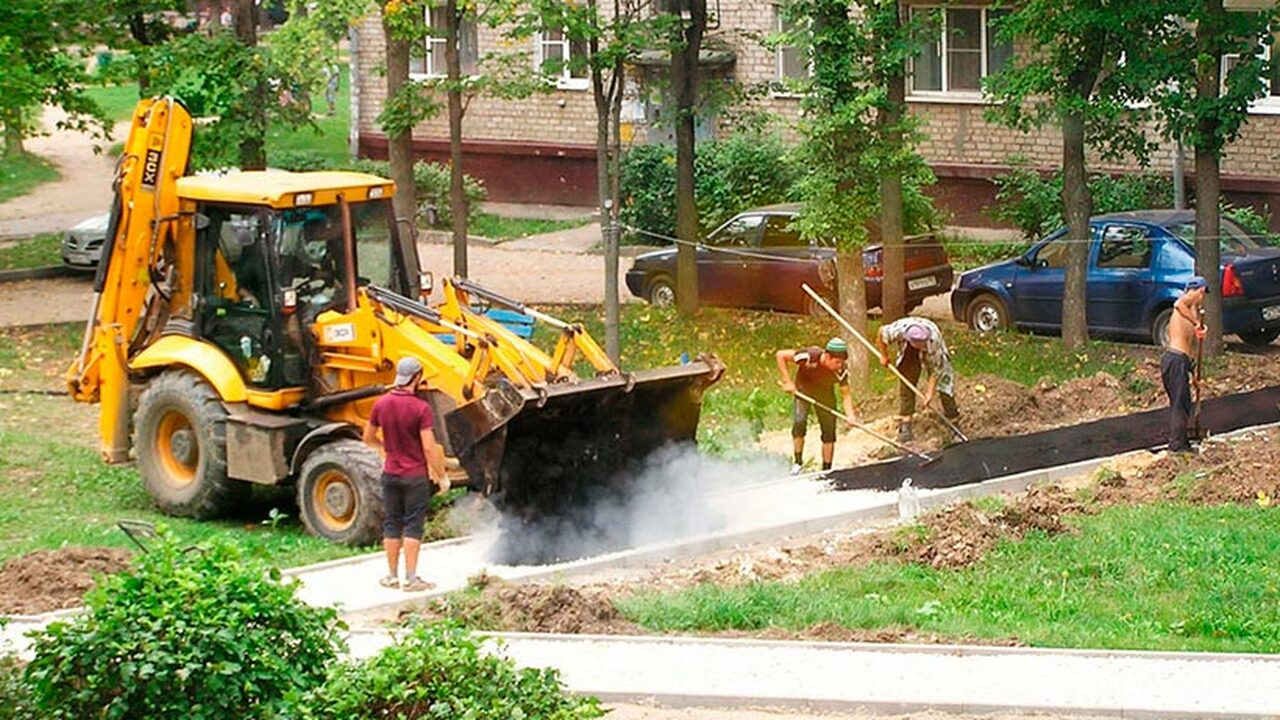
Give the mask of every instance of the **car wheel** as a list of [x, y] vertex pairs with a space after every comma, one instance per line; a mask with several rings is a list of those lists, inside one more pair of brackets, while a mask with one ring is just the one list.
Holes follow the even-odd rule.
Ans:
[[989, 294], [982, 294], [969, 303], [967, 311], [968, 324], [974, 330], [980, 333], [986, 333], [1006, 329], [1010, 326], [1008, 313], [1004, 305], [999, 298]]
[[[806, 293], [803, 297], [803, 313], [811, 317], [818, 318], [830, 318], [829, 312], [819, 304], [810, 296]], [[835, 299], [824, 294], [823, 297], [826, 302], [833, 307], [836, 307], [837, 303]]]
[[651, 305], [659, 307], [670, 307], [676, 304], [676, 295], [674, 285], [670, 277], [663, 275], [657, 275], [649, 283], [646, 294], [647, 298]]
[[1157, 346], [1163, 348], [1168, 346], [1169, 323], [1170, 323], [1173, 311], [1172, 307], [1167, 307], [1160, 311], [1153, 320], [1151, 330], [1151, 340]]
[[1242, 341], [1251, 346], [1265, 346], [1270, 344], [1278, 337], [1280, 337], [1280, 328], [1265, 328], [1259, 330], [1237, 333]]

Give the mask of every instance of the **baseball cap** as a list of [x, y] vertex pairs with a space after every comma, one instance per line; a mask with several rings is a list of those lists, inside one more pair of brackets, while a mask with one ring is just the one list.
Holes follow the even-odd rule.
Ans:
[[1186, 283], [1186, 291], [1194, 290], [1207, 287], [1207, 280], [1202, 276], [1196, 275]]
[[918, 324], [912, 324], [905, 330], [905, 338], [911, 342], [927, 342], [930, 338], [931, 333], [925, 326]]
[[844, 355], [848, 355], [848, 344], [843, 338], [837, 337], [833, 337], [825, 344], [825, 351], [831, 354]]
[[423, 371], [423, 367], [419, 360], [411, 356], [407, 356], [400, 359], [397, 365], [397, 371], [393, 387], [402, 387], [412, 382], [414, 378]]

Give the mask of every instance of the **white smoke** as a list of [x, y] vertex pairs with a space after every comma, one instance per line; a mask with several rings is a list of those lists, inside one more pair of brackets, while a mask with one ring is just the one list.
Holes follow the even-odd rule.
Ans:
[[[533, 525], [504, 521], [505, 538], [497, 544], [497, 561], [542, 563], [574, 559], [715, 532], [743, 519], [725, 517], [723, 497], [732, 491], [786, 477], [786, 462], [774, 455], [731, 460], [702, 456], [693, 444], [664, 446], [650, 455], [624, 484], [625, 492], [612, 488], [599, 493], [584, 506], [570, 509], [563, 516]], [[757, 510], [767, 514], [768, 507]]]

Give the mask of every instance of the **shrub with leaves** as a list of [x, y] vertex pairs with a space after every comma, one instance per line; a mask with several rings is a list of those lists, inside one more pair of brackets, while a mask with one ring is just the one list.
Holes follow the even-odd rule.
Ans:
[[605, 715], [595, 699], [567, 694], [554, 669], [518, 669], [512, 661], [488, 651], [486, 641], [452, 622], [415, 625], [396, 643], [364, 662], [337, 664], [323, 686], [297, 699], [279, 715], [292, 720], [324, 720], [341, 717], [345, 720], [464, 718], [471, 720], [510, 720], [516, 718], [537, 718], [541, 720], [584, 720]]
[[[992, 179], [997, 186], [996, 203], [989, 213], [994, 219], [1014, 225], [1027, 239], [1036, 239], [1064, 225], [1062, 210], [1062, 175], [1060, 171], [1047, 175], [1029, 166], [1024, 158], [1014, 158], [1010, 171]], [[1116, 176], [1097, 174], [1090, 176], [1088, 184], [1093, 203], [1093, 214], [1172, 207], [1172, 180], [1152, 173]]]
[[87, 612], [71, 621], [55, 623], [35, 636], [35, 658], [25, 671], [41, 718], [82, 719], [184, 718], [190, 720], [214, 720], [271, 717], [286, 695], [319, 686], [343, 645], [335, 610], [310, 607], [297, 598], [297, 581], [283, 582], [279, 571], [247, 557], [233, 545], [220, 543], [184, 552], [170, 535], [164, 534], [130, 571], [106, 578], [85, 597]]
[[0, 655], [0, 720], [35, 720], [36, 716], [33, 708], [31, 690], [23, 675], [23, 665], [14, 655]]

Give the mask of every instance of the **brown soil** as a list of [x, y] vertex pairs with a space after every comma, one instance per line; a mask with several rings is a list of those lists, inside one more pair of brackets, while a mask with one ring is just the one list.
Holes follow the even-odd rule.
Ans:
[[1100, 477], [1097, 500], [1105, 504], [1133, 504], [1166, 500], [1208, 505], [1228, 503], [1245, 504], [1255, 503], [1266, 506], [1280, 505], [1280, 475], [1276, 471], [1280, 464], [1280, 431], [1270, 430], [1227, 441], [1204, 442], [1198, 455], [1166, 455], [1139, 472], [1126, 474], [1110, 474]]
[[120, 572], [128, 568], [132, 552], [120, 549], [72, 547], [58, 550], [41, 550], [7, 561], [0, 569], [0, 612], [8, 614], [35, 614], [79, 606], [85, 593], [94, 587], [96, 576]]
[[574, 588], [562, 585], [527, 584], [517, 585], [483, 575], [471, 580], [472, 595], [459, 594], [434, 601], [416, 614], [430, 618], [452, 617], [463, 621], [469, 626], [482, 629], [571, 634], [637, 634], [643, 630], [623, 619], [612, 603], [611, 594], [601, 587]]

